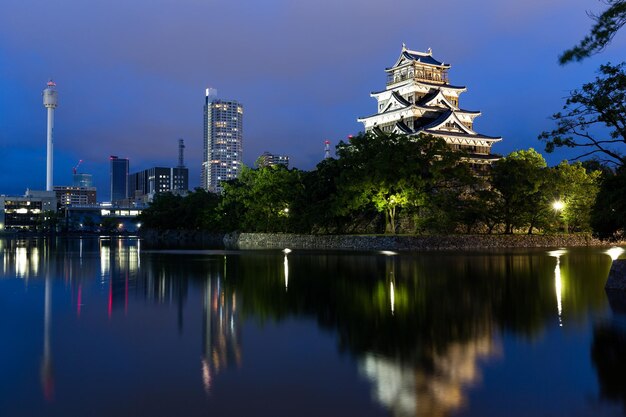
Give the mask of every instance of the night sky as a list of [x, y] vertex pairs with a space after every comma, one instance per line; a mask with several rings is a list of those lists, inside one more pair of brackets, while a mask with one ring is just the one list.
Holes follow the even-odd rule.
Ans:
[[[40, 94], [49, 78], [56, 80], [60, 102], [55, 114], [55, 185], [71, 185], [72, 167], [81, 159], [85, 161], [79, 171], [93, 174], [100, 201], [109, 199], [109, 154], [130, 158], [130, 172], [155, 166], [174, 166], [177, 162], [177, 139], [186, 141], [186, 164], [190, 169], [190, 189], [199, 185], [202, 144], [204, 88], [217, 87], [220, 98], [239, 100], [244, 106], [244, 162], [250, 166], [263, 151], [290, 155], [292, 166], [311, 170], [323, 157], [323, 141], [328, 138], [334, 145], [340, 140], [363, 129], [356, 119], [376, 112], [376, 101], [368, 95], [385, 87], [384, 68], [393, 65], [404, 41], [410, 49], [423, 50], [432, 47], [435, 59], [451, 64], [450, 83], [469, 87], [459, 102], [464, 109], [483, 111], [474, 128], [481, 133], [505, 138], [492, 149], [501, 154], [531, 147], [544, 151], [536, 135], [554, 126], [548, 117], [560, 109], [567, 92], [592, 79], [601, 62], [622, 62], [626, 45], [625, 31], [620, 32], [606, 51], [581, 63], [558, 66], [558, 54], [577, 43], [588, 31], [592, 23], [585, 11], [601, 11], [605, 4], [591, 0], [551, 0], [504, 1], [442, 0], [428, 3], [414, 0], [367, 1], [363, 0], [252, 0], [226, 1], [204, 0], [63, 0], [59, 2], [28, 0], [3, 0], [0, 12], [0, 194], [21, 195], [26, 188], [45, 189], [46, 112]], [[546, 157], [551, 165], [572, 155], [562, 151]]]

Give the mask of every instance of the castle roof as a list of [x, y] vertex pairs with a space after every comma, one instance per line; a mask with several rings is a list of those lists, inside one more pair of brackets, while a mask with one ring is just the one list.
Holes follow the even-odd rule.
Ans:
[[417, 51], [408, 49], [405, 44], [403, 44], [401, 54], [394, 65], [390, 68], [386, 68], [386, 72], [400, 66], [404, 65], [408, 63], [416, 62], [422, 64], [439, 67], [440, 68], [450, 68], [450, 64], [444, 64], [443, 62], [439, 61], [432, 56], [432, 51], [430, 48], [425, 52]]

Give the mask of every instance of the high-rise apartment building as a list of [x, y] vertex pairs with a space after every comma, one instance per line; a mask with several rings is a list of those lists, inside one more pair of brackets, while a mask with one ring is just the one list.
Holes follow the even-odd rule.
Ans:
[[111, 202], [114, 203], [128, 198], [128, 186], [129, 164], [129, 160], [125, 158], [119, 158], [116, 156], [110, 156], [111, 167], [110, 176]]
[[208, 88], [206, 92], [204, 111], [204, 134], [203, 159], [201, 175], [201, 184], [204, 189], [213, 192], [222, 192], [221, 182], [237, 178], [241, 169], [243, 148], [242, 136], [243, 130], [243, 106], [236, 101], [218, 99], [215, 89]]

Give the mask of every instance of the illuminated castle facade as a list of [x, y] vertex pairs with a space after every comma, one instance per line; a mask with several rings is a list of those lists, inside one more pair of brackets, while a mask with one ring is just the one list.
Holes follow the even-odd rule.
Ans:
[[467, 152], [472, 163], [477, 164], [488, 164], [500, 158], [491, 154], [491, 146], [503, 138], [484, 135], [473, 131], [474, 119], [481, 115], [480, 111], [463, 110], [459, 104], [459, 96], [466, 91], [466, 87], [449, 85], [448, 72], [451, 66], [433, 58], [431, 49], [425, 52], [411, 51], [403, 45], [400, 56], [392, 67], [386, 69], [387, 79], [386, 90], [370, 93], [378, 102], [377, 114], [357, 119], [364, 124], [365, 132], [403, 134], [415, 136], [422, 134], [429, 134], [444, 139], [451, 148]]

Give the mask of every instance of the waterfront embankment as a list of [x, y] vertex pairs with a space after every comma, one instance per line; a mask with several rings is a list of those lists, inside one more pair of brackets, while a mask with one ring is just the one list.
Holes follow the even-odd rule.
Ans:
[[436, 236], [382, 235], [316, 235], [257, 233], [239, 233], [219, 234], [197, 231], [180, 231], [176, 230], [162, 231], [148, 230], [141, 233], [147, 247], [154, 248], [221, 248], [237, 250], [283, 249], [346, 250], [366, 251], [371, 250], [414, 251], [499, 249], [516, 248], [584, 247], [589, 246], [607, 246], [611, 243], [597, 239], [588, 234], [550, 235], [458, 235]]

